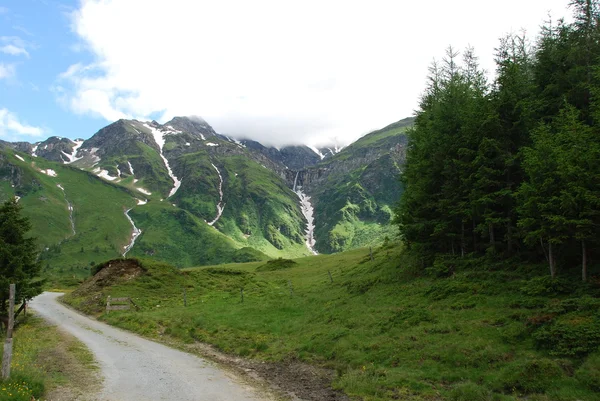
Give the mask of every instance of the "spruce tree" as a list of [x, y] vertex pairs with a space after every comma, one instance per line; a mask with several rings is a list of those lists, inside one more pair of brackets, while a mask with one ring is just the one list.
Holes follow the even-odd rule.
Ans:
[[41, 265], [37, 260], [37, 251], [35, 239], [26, 236], [31, 227], [29, 220], [21, 215], [21, 207], [14, 198], [0, 206], [0, 298], [2, 310], [6, 310], [9, 293], [9, 284], [16, 283], [16, 300], [28, 300], [41, 293], [42, 281], [37, 279], [41, 269]]

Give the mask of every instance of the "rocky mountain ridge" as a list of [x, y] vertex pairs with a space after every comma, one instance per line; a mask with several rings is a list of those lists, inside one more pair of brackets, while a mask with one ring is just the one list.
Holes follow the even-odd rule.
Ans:
[[[128, 255], [152, 256], [183, 266], [281, 256], [298, 256], [316, 251], [331, 252], [381, 241], [391, 213], [389, 207], [401, 193], [397, 179], [398, 165], [402, 163], [405, 140], [403, 131], [412, 121], [404, 121], [367, 135], [345, 149], [317, 149], [306, 146], [291, 146], [278, 149], [249, 140], [239, 141], [218, 133], [205, 121], [199, 118], [177, 117], [164, 124], [131, 120], [120, 120], [108, 125], [86, 140], [52, 137], [36, 144], [0, 142], [0, 199], [16, 194], [34, 215], [44, 215], [48, 209], [47, 199], [57, 203], [55, 215], [62, 215], [59, 204], [63, 204], [71, 223], [57, 222], [59, 245], [48, 237], [46, 252], [88, 242], [93, 236], [96, 250], [103, 242], [120, 254], [127, 248]], [[97, 234], [79, 229], [89, 218], [80, 212], [98, 202], [107, 202], [101, 193], [115, 191], [123, 191], [109, 213], [112, 219], [120, 219], [118, 231], [99, 240]], [[79, 260], [89, 256], [84, 245], [78, 255], [71, 249], [70, 259]], [[68, 259], [63, 255], [42, 255], [50, 261]], [[70, 186], [62, 178], [68, 176], [82, 184]], [[340, 235], [340, 223], [347, 232], [352, 225], [352, 235]], [[389, 188], [381, 191], [382, 182]]]

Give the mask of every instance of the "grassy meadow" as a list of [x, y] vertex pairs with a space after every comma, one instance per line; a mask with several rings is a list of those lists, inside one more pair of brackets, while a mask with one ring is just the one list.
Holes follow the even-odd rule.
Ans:
[[[482, 270], [483, 261], [471, 261], [469, 265], [459, 266], [453, 276], [444, 278], [415, 272], [412, 262], [393, 244], [374, 250], [372, 261], [368, 249], [298, 259], [225, 265], [179, 270], [163, 264], [142, 260], [143, 274], [134, 279], [118, 280], [108, 287], [88, 287], [64, 297], [66, 302], [111, 324], [154, 338], [166, 338], [184, 343], [206, 342], [227, 353], [268, 361], [287, 362], [303, 361], [337, 371], [333, 386], [358, 399], [377, 401], [393, 399], [428, 400], [598, 400], [600, 393], [600, 304], [598, 283], [586, 285], [560, 279], [552, 281], [545, 278], [545, 270], [539, 266], [489, 266]], [[141, 310], [103, 313], [105, 295], [133, 297]]]
[[74, 399], [91, 391], [97, 383], [94, 372], [96, 367], [92, 354], [84, 345], [73, 338], [61, 332], [55, 327], [49, 325], [40, 318], [30, 315], [20, 319], [14, 333], [13, 354], [10, 379], [0, 382], [0, 401], [25, 401], [51, 399]]

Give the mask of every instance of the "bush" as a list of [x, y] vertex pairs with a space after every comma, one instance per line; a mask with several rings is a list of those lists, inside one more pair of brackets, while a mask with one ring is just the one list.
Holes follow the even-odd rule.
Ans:
[[267, 261], [267, 263], [258, 267], [255, 271], [273, 271], [291, 268], [298, 264], [294, 261], [289, 259], [284, 259], [280, 258], [273, 260]]
[[500, 385], [501, 389], [507, 392], [511, 392], [518, 391], [526, 394], [537, 393], [544, 393], [549, 389], [556, 386], [558, 379], [562, 378], [564, 373], [557, 363], [552, 360], [544, 358], [526, 360], [508, 364], [499, 375]]
[[549, 350], [550, 354], [560, 356], [582, 357], [597, 350], [600, 345], [600, 319], [592, 317], [575, 317], [571, 319], [564, 319], [549, 325], [543, 326], [533, 333], [533, 337], [538, 347]]
[[528, 333], [527, 327], [523, 323], [519, 322], [512, 322], [503, 328], [501, 332], [501, 336], [504, 342], [508, 344], [517, 344], [523, 341], [527, 337]]
[[587, 359], [575, 373], [576, 379], [587, 387], [594, 391], [600, 392], [600, 351], [589, 356]]
[[477, 294], [481, 289], [481, 287], [477, 285], [469, 283], [465, 283], [454, 279], [449, 279], [433, 284], [426, 292], [427, 295], [434, 300], [441, 300], [446, 298], [452, 295], [459, 294]]
[[465, 382], [457, 385], [451, 390], [449, 399], [453, 401], [491, 401], [492, 397], [491, 392], [487, 389], [476, 384], [471, 382]]
[[552, 278], [549, 276], [545, 276], [541, 277], [537, 277], [529, 280], [520, 289], [525, 295], [536, 296], [566, 294], [570, 294], [573, 289], [572, 285], [567, 281], [561, 278]]

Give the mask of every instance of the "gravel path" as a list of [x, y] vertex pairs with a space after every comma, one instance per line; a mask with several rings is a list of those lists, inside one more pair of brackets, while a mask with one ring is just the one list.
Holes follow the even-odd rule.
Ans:
[[142, 338], [81, 315], [59, 303], [56, 299], [63, 294], [46, 292], [33, 299], [30, 305], [39, 315], [70, 333], [86, 344], [93, 353], [100, 366], [104, 379], [102, 391], [92, 398], [99, 401], [177, 400], [182, 401], [263, 401], [270, 399], [260, 394], [258, 390], [252, 388], [200, 358]]

